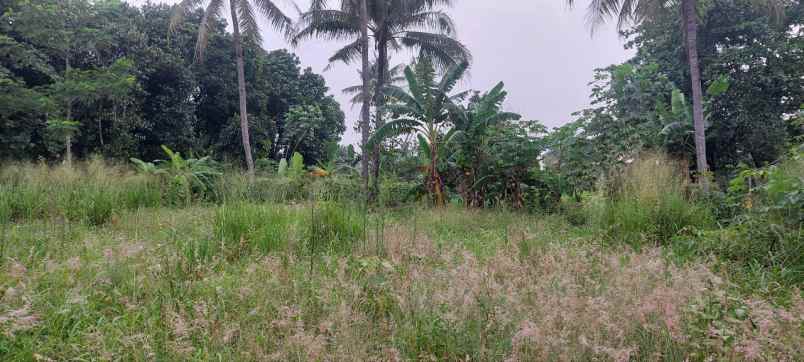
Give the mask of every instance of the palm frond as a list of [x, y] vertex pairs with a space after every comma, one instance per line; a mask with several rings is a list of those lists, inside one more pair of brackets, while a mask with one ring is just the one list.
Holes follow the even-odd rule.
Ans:
[[326, 69], [329, 69], [332, 64], [336, 62], [342, 62], [347, 65], [358, 59], [361, 55], [362, 43], [359, 39], [355, 41], [346, 45], [340, 49], [328, 59], [329, 63]]
[[265, 16], [272, 27], [279, 32], [283, 34], [286, 38], [290, 39], [296, 31], [293, 25], [293, 21], [276, 5], [275, 1], [269, 0], [252, 0], [260, 12]]
[[223, 7], [223, 0], [211, 0], [207, 6], [199, 26], [196, 44], [195, 53], [196, 61], [202, 62], [204, 57], [204, 53], [208, 44], [209, 34], [213, 30], [214, 20], [220, 13]]
[[421, 55], [430, 59], [441, 69], [446, 69], [451, 66], [465, 61], [471, 62], [471, 53], [466, 46], [454, 39], [446, 35], [421, 32], [410, 31], [399, 37], [402, 44], [408, 47], [418, 50]]
[[[597, 28], [608, 20], [614, 17], [620, 18], [621, 0], [592, 0], [587, 10], [587, 17], [586, 22], [592, 32], [594, 32]], [[626, 13], [625, 16], [631, 16], [631, 13]]]
[[253, 9], [248, 0], [237, 0], [239, 4], [237, 8], [239, 17], [239, 23], [241, 32], [244, 36], [252, 40], [257, 44], [262, 44], [262, 39]]
[[291, 38], [291, 44], [296, 45], [302, 41], [317, 37], [327, 40], [343, 41], [344, 40], [353, 40], [358, 37], [360, 21], [356, 15], [337, 10], [329, 9], [314, 10], [301, 14], [297, 26], [297, 31]]
[[460, 79], [462, 79], [467, 70], [469, 66], [469, 62], [464, 61], [449, 68], [448, 68], [441, 80], [438, 88], [442, 93], [446, 94], [452, 91], [452, 90]]
[[396, 29], [391, 29], [394, 31], [406, 31], [412, 29], [416, 29], [420, 31], [437, 33], [449, 36], [454, 36], [456, 32], [456, 25], [452, 19], [445, 11], [423, 11], [410, 14], [396, 21], [394, 25]]
[[375, 131], [374, 135], [369, 140], [367, 144], [368, 148], [371, 149], [375, 147], [383, 141], [403, 134], [414, 132], [419, 127], [421, 127], [421, 122], [416, 120], [403, 118], [404, 119], [398, 119], [387, 123]]

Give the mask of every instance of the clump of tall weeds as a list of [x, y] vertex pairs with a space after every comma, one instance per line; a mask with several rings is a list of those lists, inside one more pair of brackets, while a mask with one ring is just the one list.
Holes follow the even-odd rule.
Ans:
[[230, 249], [237, 249], [237, 254], [254, 250], [267, 254], [272, 252], [284, 250], [287, 246], [291, 237], [291, 229], [294, 225], [297, 217], [293, 212], [287, 210], [283, 207], [275, 205], [269, 206], [240, 203], [220, 206], [216, 214], [214, 227], [217, 238]]
[[63, 165], [53, 167], [45, 164], [15, 164], [5, 165], [0, 173], [0, 221], [22, 221], [40, 219], [62, 219], [94, 225], [102, 224], [112, 219], [114, 213], [119, 211], [158, 206], [161, 200], [160, 192], [156, 187], [156, 180], [147, 176], [137, 176], [123, 168], [97, 158], [71, 167]]
[[683, 230], [691, 228], [704, 228], [713, 224], [713, 218], [709, 209], [696, 201], [690, 193], [684, 167], [679, 163], [662, 154], [644, 154], [618, 173], [614, 173], [601, 189], [606, 195], [590, 205], [590, 210], [598, 224], [605, 231], [608, 238], [612, 240], [621, 241], [637, 246], [645, 243], [656, 244], [666, 244], [674, 236]]

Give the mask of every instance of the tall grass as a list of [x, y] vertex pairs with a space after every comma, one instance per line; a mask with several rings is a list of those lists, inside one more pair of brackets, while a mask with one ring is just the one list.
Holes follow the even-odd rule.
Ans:
[[598, 226], [605, 231], [610, 240], [622, 241], [637, 246], [647, 243], [652, 244], [666, 244], [682, 230], [690, 228], [704, 228], [712, 225], [714, 221], [709, 209], [695, 200], [688, 192], [689, 187], [681, 165], [662, 154], [645, 154], [626, 167], [622, 172], [612, 176], [602, 188], [609, 195], [599, 195], [589, 202], [589, 209]]
[[239, 248], [241, 252], [248, 252], [254, 249], [266, 254], [271, 252], [284, 250], [287, 246], [292, 235], [292, 229], [298, 221], [298, 214], [278, 205], [257, 205], [241, 203], [223, 205], [217, 211], [215, 221], [215, 231], [217, 238], [230, 248]]
[[312, 255], [320, 253], [337, 253], [342, 254], [347, 253], [355, 247], [357, 242], [364, 240], [366, 233], [366, 228], [364, 211], [344, 203], [330, 202], [312, 203], [305, 211], [302, 249]]
[[158, 185], [152, 178], [135, 174], [123, 167], [111, 165], [100, 159], [95, 159], [73, 168], [64, 166], [50, 167], [44, 164], [14, 164], [4, 166], [0, 172], [0, 221], [21, 221], [39, 219], [62, 219], [96, 225], [108, 222], [116, 211], [159, 206], [162, 198]]
[[230, 172], [214, 180], [209, 187], [201, 192], [193, 192], [185, 179], [160, 175], [135, 172], [131, 166], [114, 164], [100, 159], [93, 159], [87, 162], [77, 163], [72, 167], [27, 163], [7, 164], [0, 166], [0, 222], [65, 219], [70, 221], [98, 225], [111, 221], [114, 216], [128, 210], [161, 206], [176, 207], [187, 207], [203, 203], [232, 204], [246, 201], [278, 203], [303, 202], [307, 200], [340, 201], [352, 202], [363, 198], [358, 181], [345, 177], [314, 178], [307, 175], [260, 177], [252, 184], [245, 175], [238, 172]]

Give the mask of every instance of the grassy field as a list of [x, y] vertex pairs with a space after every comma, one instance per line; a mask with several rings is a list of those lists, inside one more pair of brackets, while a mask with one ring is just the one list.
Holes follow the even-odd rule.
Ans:
[[[264, 202], [242, 201], [161, 205], [148, 189], [129, 186], [144, 181], [131, 178], [132, 183], [103, 188], [108, 195], [98, 196], [95, 191], [65, 192], [46, 187], [25, 197], [50, 206], [23, 210], [63, 210], [33, 215], [10, 210], [0, 232], [0, 360], [215, 360], [352, 361], [443, 360], [481, 361], [586, 360], [624, 361], [801, 360], [804, 356], [804, 303], [798, 290], [790, 286], [782, 299], [747, 292], [716, 259], [681, 257], [670, 246], [613, 244], [599, 227], [576, 222], [565, 214], [538, 215], [496, 210], [475, 211], [453, 206], [438, 210], [414, 205], [394, 209], [366, 211], [350, 203], [333, 201]], [[81, 182], [88, 191], [94, 183]]]

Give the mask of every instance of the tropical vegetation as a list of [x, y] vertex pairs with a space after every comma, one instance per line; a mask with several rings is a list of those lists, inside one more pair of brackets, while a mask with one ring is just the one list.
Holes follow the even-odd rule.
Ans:
[[[300, 5], [270, 1], [186, 1], [173, 5], [132, 5], [115, 0], [0, 0], [0, 361], [109, 360], [219, 360], [678, 361], [804, 361], [804, 11], [799, 1], [759, 2], [750, 0], [592, 1], [588, 15], [592, 28], [614, 18], [632, 58], [593, 71], [590, 104], [553, 128], [514, 111], [504, 82], [479, 90], [466, 86], [473, 59], [450, 14], [465, 2], [448, 0], [314, 0]], [[356, 68], [360, 82], [341, 91], [360, 108], [359, 119], [348, 120], [323, 76], [305, 68], [293, 50], [264, 51], [259, 25], [264, 21], [292, 45], [323, 40], [342, 46], [329, 61]], [[344, 136], [349, 120], [358, 126], [361, 139], [350, 145]], [[504, 39], [526, 47], [528, 39]]]

